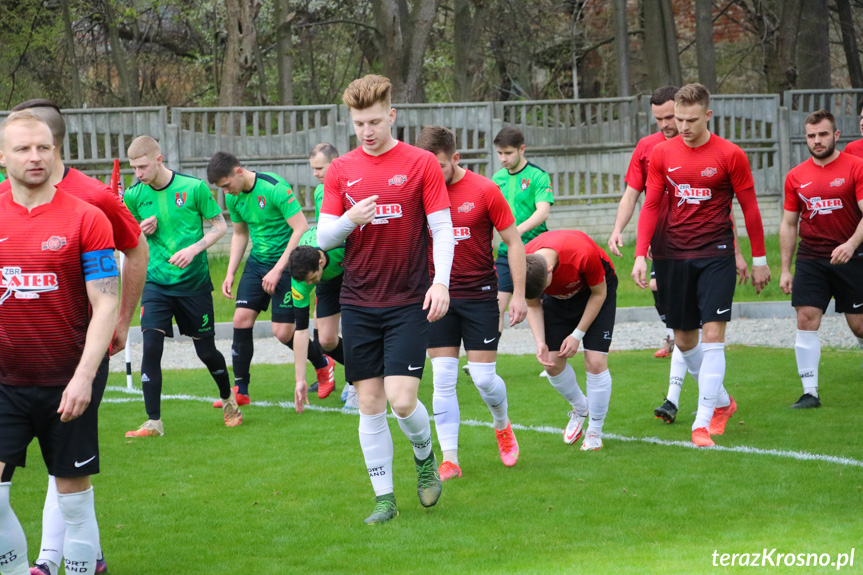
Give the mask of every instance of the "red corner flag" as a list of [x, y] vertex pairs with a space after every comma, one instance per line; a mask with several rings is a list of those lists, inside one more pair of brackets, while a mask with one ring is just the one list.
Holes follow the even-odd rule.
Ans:
[[112, 173], [110, 186], [112, 191], [116, 195], [120, 196], [122, 186], [121, 182], [120, 169], [120, 163], [119, 159], [114, 159], [113, 169]]

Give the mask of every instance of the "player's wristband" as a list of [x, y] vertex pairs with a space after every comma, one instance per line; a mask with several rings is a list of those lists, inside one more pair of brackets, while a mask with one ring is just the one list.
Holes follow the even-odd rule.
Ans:
[[765, 256], [760, 256], [756, 257], [752, 257], [752, 265], [753, 267], [758, 266], [766, 266], [767, 264], [767, 257]]
[[576, 328], [572, 333], [571, 336], [580, 342], [582, 341], [584, 337], [586, 332]]

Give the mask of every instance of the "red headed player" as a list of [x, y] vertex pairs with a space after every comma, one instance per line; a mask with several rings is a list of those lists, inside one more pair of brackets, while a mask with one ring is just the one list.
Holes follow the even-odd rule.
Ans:
[[[391, 132], [397, 112], [391, 107], [391, 82], [382, 76], [368, 75], [351, 83], [343, 95], [360, 147], [332, 161], [325, 177], [324, 197], [317, 234], [319, 247], [326, 251], [345, 243], [344, 273], [341, 294], [345, 378], [357, 388], [360, 417], [358, 434], [377, 502], [373, 513], [365, 523], [379, 523], [397, 516], [392, 477], [393, 443], [385, 417], [388, 400], [401, 428], [413, 445], [420, 502], [426, 507], [434, 505], [441, 494], [441, 484], [433, 452], [427, 408], [416, 398], [424, 364], [430, 323], [444, 317], [449, 303], [448, 291], [454, 244], [448, 197], [442, 171], [434, 155], [394, 139]], [[435, 274], [433, 281], [429, 278], [427, 225], [433, 235]]]
[[[639, 221], [633, 279], [642, 288], [647, 287], [645, 255], [656, 228], [660, 202], [667, 202], [667, 242], [666, 259], [657, 261], [656, 266], [669, 287], [661, 292], [667, 306], [667, 325], [675, 330], [675, 341], [682, 353], [688, 369], [699, 381], [699, 404], [692, 435], [693, 442], [700, 446], [714, 445], [709, 435], [723, 434], [726, 422], [736, 409], [736, 404], [724, 390], [725, 360], [724, 345], [726, 325], [731, 316], [736, 270], [731, 212], [732, 198], [736, 195], [743, 212], [752, 247], [752, 280], [758, 293], [769, 282], [770, 272], [766, 262], [763, 229], [748, 160], [741, 148], [709, 132], [708, 124], [713, 112], [709, 108], [709, 91], [700, 84], [689, 84], [678, 91], [675, 97], [675, 118], [680, 136], [658, 145], [651, 154], [646, 199]], [[703, 328], [703, 344], [699, 342], [699, 325]]]
[[[863, 138], [850, 142], [845, 147], [844, 151], [857, 157], [863, 159]], [[861, 137], [863, 135], [863, 100], [858, 108], [860, 120], [859, 125]]]
[[[514, 289], [510, 304], [511, 326], [523, 320], [526, 314], [524, 291], [525, 262], [524, 249], [511, 209], [499, 187], [493, 181], [460, 167], [454, 134], [442, 125], [424, 128], [417, 141], [418, 147], [435, 154], [443, 172], [451, 205], [450, 209], [456, 243], [450, 282], [450, 305], [446, 315], [431, 325], [428, 353], [432, 363], [434, 388], [433, 407], [437, 433], [443, 455], [439, 473], [443, 481], [462, 475], [458, 459], [458, 439], [460, 413], [456, 389], [458, 375], [459, 349], [463, 342], [467, 354], [470, 375], [480, 394], [492, 414], [501, 458], [505, 466], [514, 466], [518, 459], [519, 449], [508, 416], [508, 407], [505, 381], [496, 373], [499, 314], [497, 295], [498, 282], [492, 252], [493, 229], [497, 229], [507, 247]], [[429, 273], [435, 272], [433, 264]]]
[[[140, 227], [129, 211], [108, 186], [76, 169], [67, 167], [63, 163], [61, 151], [66, 132], [66, 125], [58, 107], [51, 100], [35, 99], [23, 102], [14, 107], [13, 111], [28, 110], [42, 119], [52, 131], [54, 143], [54, 156], [51, 179], [53, 185], [62, 187], [64, 191], [100, 209], [111, 223], [114, 244], [125, 256], [121, 284], [120, 306], [111, 346], [111, 355], [115, 354], [125, 348], [129, 326], [142, 292], [149, 258], [149, 248]], [[49, 485], [43, 512], [42, 549], [33, 570], [40, 575], [39, 569], [55, 572], [62, 561], [62, 542], [65, 531], [65, 525], [58, 507], [56, 485], [53, 477], [49, 476]], [[95, 574], [106, 572], [107, 568], [100, 548]], [[8, 182], [0, 184], [0, 193], [10, 190], [10, 186]]]
[[[817, 332], [831, 297], [836, 298], [836, 312], [844, 313], [849, 326], [863, 349], [863, 252], [859, 249], [863, 238], [863, 161], [835, 148], [839, 136], [833, 115], [825, 110], [819, 110], [806, 117], [805, 124], [807, 145], [812, 157], [791, 170], [786, 177], [784, 211], [780, 229], [781, 269], [780, 287], [787, 294], [792, 294], [792, 305], [797, 309], [797, 334], [795, 348], [798, 370], [805, 393], [790, 407], [797, 408], [820, 407], [818, 376], [821, 351]], [[800, 239], [794, 276], [789, 270], [799, 235]]]
[[95, 572], [99, 541], [90, 476], [99, 472], [98, 435], [98, 409], [107, 379], [106, 356], [116, 318], [118, 282], [110, 224], [102, 212], [51, 184], [54, 147], [50, 127], [37, 115], [27, 110], [13, 113], [0, 126], [0, 159], [7, 167], [12, 191], [0, 195], [0, 396], [0, 560], [4, 573], [15, 575], [29, 573], [24, 532], [9, 504], [10, 481], [15, 468], [25, 464], [28, 444], [37, 436], [49, 473], [56, 478], [59, 508], [67, 527], [62, 551], [67, 572]]
[[[613, 332], [616, 309], [616, 293], [618, 280], [608, 256], [590, 237], [579, 231], [546, 231], [526, 245], [527, 259], [526, 296], [528, 304], [527, 318], [536, 342], [538, 360], [546, 369], [550, 383], [571, 405], [570, 418], [563, 435], [564, 442], [571, 445], [582, 435], [584, 420], [590, 415], [589, 426], [581, 448], [584, 452], [602, 448], [602, 430], [610, 400], [612, 381], [608, 368], [607, 356]], [[583, 342], [586, 379], [586, 397], [578, 385], [575, 372], [567, 360], [575, 355]]]

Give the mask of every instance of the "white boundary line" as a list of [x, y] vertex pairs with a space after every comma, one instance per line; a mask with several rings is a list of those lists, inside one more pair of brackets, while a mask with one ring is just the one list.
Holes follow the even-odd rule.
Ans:
[[[756, 448], [745, 446], [726, 447], [728, 446], [699, 447], [690, 442], [684, 441], [665, 440], [655, 437], [630, 437], [605, 432], [602, 437], [625, 442], [638, 442], [673, 447], [680, 447], [689, 449], [727, 452], [773, 456], [804, 461], [819, 461], [848, 466], [863, 467], [863, 461], [851, 458], [798, 451]], [[108, 386], [105, 391], [117, 392], [128, 395], [133, 395], [137, 397], [104, 398], [101, 403], [127, 403], [144, 401], [140, 390], [116, 386]], [[549, 434], [561, 435], [564, 429], [548, 426], [537, 426], [512, 423], [513, 429]], [[184, 394], [162, 395], [163, 400], [176, 400], [212, 403], [215, 399]], [[359, 411], [351, 409], [307, 405], [305, 410], [327, 413], [336, 413], [354, 415]], [[294, 403], [289, 401], [281, 402], [256, 401], [249, 404], [258, 407], [278, 407], [284, 409], [294, 409]], [[474, 420], [462, 420], [461, 424], [467, 426], [493, 428], [492, 423]], [[388, 418], [395, 418], [390, 413]]]

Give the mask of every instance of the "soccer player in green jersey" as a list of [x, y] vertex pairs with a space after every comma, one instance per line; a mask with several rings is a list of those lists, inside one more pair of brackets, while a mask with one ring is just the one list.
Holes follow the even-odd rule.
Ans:
[[309, 162], [315, 177], [319, 183], [314, 192], [315, 208], [315, 221], [318, 222], [324, 191], [324, 181], [326, 173], [333, 160], [339, 156], [337, 149], [331, 143], [319, 143], [310, 151]]
[[[344, 356], [341, 339], [338, 335], [341, 312], [339, 300], [343, 274], [344, 244], [326, 252], [318, 247], [316, 227], [312, 227], [300, 238], [300, 245], [291, 253], [289, 264], [295, 313], [295, 325], [296, 329], [294, 349], [296, 365], [295, 406], [298, 413], [302, 413], [307, 402], [308, 388], [306, 384], [304, 363], [301, 363], [311, 348], [306, 347], [309, 322], [309, 309], [312, 291], [316, 291], [316, 303], [315, 334], [318, 339], [319, 324], [323, 324], [321, 330], [333, 330], [337, 344], [333, 346], [332, 357], [340, 363], [344, 364]], [[349, 389], [353, 399], [345, 407], [357, 408], [358, 404], [355, 390], [351, 384]]]
[[[234, 155], [218, 151], [210, 160], [207, 169], [208, 181], [224, 190], [226, 202], [234, 228], [226, 277], [222, 285], [222, 294], [231, 300], [234, 278], [250, 239], [252, 246], [237, 290], [232, 352], [236, 394], [240, 405], [249, 403], [249, 390], [250, 366], [253, 354], [253, 327], [260, 312], [267, 309], [272, 298], [272, 332], [282, 344], [292, 348], [294, 341], [294, 313], [290, 287], [290, 275], [286, 274], [289, 255], [309, 227], [300, 205], [286, 181], [275, 173], [258, 173], [245, 169]], [[315, 347], [310, 358], [317, 372], [320, 392], [323, 387], [325, 398], [334, 388], [334, 364]], [[305, 361], [297, 362], [305, 371]]]
[[[160, 400], [162, 384], [161, 361], [165, 336], [173, 337], [172, 316], [176, 319], [180, 333], [192, 337], [197, 355], [207, 367], [218, 386], [224, 404], [224, 421], [228, 427], [242, 424], [242, 416], [231, 388], [225, 359], [215, 346], [214, 316], [212, 294], [213, 287], [210, 277], [206, 250], [226, 233], [226, 224], [220, 208], [206, 184], [199, 179], [174, 172], [163, 165], [159, 144], [150, 136], [140, 136], [130, 144], [127, 154], [136, 176], [140, 182], [125, 192], [124, 201], [150, 242], [150, 257], [142, 300], [141, 326], [143, 339], [142, 384], [148, 419], [138, 430], [127, 432], [126, 437], [147, 437], [164, 435], [160, 413]], [[204, 235], [202, 219], [211, 226]]]
[[[2, 172], [0, 172], [0, 183], [2, 183], [6, 179]], [[318, 187], [322, 189], [322, 184]]]
[[[494, 143], [498, 156], [503, 168], [493, 175], [492, 180], [499, 186], [515, 217], [517, 230], [525, 246], [533, 238], [548, 230], [546, 223], [554, 199], [548, 173], [525, 159], [525, 143], [524, 136], [520, 129], [514, 126], [506, 126], [495, 136]], [[498, 276], [498, 303], [500, 314], [499, 329], [502, 333], [504, 322], [504, 314], [512, 297], [514, 288], [510, 272], [505, 243], [501, 242], [495, 264]]]

